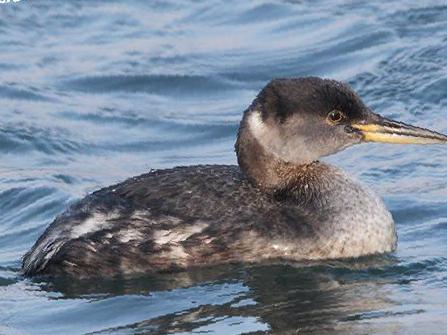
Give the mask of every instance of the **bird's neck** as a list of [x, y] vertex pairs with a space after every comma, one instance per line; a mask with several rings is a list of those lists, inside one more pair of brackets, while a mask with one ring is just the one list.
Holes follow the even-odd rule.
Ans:
[[239, 166], [250, 182], [266, 192], [271, 193], [286, 192], [299, 193], [311, 191], [313, 183], [319, 183], [321, 178], [325, 176], [331, 167], [323, 163], [316, 161], [311, 162], [307, 161], [288, 162], [280, 158], [276, 155], [268, 151], [260, 142], [251, 129], [246, 117], [244, 117], [240, 127], [236, 144], [236, 149]]

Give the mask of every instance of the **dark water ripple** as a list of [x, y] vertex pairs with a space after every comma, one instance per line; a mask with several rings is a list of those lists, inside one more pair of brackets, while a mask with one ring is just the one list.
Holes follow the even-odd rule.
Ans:
[[75, 151], [80, 151], [82, 144], [66, 138], [68, 134], [64, 134], [65, 131], [60, 129], [55, 130], [36, 127], [31, 125], [29, 126], [13, 124], [11, 125], [6, 124], [5, 126], [0, 128], [0, 140], [1, 146], [0, 151], [9, 152], [19, 152], [36, 150], [44, 153], [53, 155], [54, 154]]
[[116, 91], [133, 92], [148, 92], [148, 93], [174, 96], [183, 95], [191, 96], [192, 95], [202, 95], [207, 92], [221, 92], [230, 89], [234, 86], [224, 82], [220, 79], [201, 76], [157, 75], [117, 75], [111, 76], [88, 77], [72, 80], [66, 83], [67, 88], [88, 92], [109, 93]]
[[43, 95], [33, 92], [33, 91], [22, 88], [16, 88], [9, 86], [0, 86], [0, 97], [5, 98], [15, 99], [34, 100], [48, 100], [48, 98]]
[[196, 333], [233, 334], [245, 333], [304, 334], [444, 334], [447, 323], [447, 180], [447, 158], [444, 147], [408, 147], [369, 145], [354, 147], [328, 159], [374, 187], [392, 211], [399, 231], [399, 246], [396, 254], [353, 261], [253, 266], [232, 265], [175, 274], [75, 282], [62, 278], [51, 282], [23, 279], [19, 271], [21, 258], [55, 216], [71, 202], [96, 189], [153, 168], [202, 163], [235, 163], [233, 145], [241, 113], [259, 90], [272, 77], [319, 75], [348, 81], [374, 110], [385, 115], [447, 132], [447, 48], [447, 7], [438, 1], [399, 1], [349, 2], [338, 0], [259, 2], [225, 1], [76, 1], [64, 2], [23, 0], [15, 4], [0, 4], [0, 297], [0, 334], [185, 334]]

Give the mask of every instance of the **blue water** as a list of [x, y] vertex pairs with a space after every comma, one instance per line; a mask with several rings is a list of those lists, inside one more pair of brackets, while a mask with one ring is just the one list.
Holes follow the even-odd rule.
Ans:
[[202, 163], [235, 164], [233, 145], [241, 113], [264, 84], [273, 77], [316, 75], [348, 81], [377, 113], [447, 132], [447, 8], [438, 1], [245, 1], [83, 1], [23, 0], [17, 3], [0, 4], [0, 334], [238, 334], [242, 333], [307, 334], [446, 334], [447, 322], [447, 148], [441, 146], [419, 147], [370, 144], [354, 147], [327, 159], [373, 187], [385, 200], [397, 223], [399, 245], [395, 254], [351, 261], [304, 265], [223, 266], [176, 274], [100, 281], [43, 281], [24, 279], [20, 274], [20, 259], [55, 216], [70, 203], [97, 189], [155, 168]]

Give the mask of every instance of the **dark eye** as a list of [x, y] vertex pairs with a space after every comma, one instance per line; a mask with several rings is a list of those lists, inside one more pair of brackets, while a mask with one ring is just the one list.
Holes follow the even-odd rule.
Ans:
[[330, 112], [329, 113], [327, 117], [327, 118], [330, 123], [335, 124], [339, 123], [345, 119], [345, 114], [344, 116], [343, 112], [336, 110], [334, 110]]

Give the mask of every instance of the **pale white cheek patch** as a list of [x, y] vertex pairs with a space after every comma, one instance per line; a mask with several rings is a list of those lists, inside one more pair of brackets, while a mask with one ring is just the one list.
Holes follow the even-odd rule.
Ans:
[[249, 131], [262, 147], [268, 151], [269, 153], [274, 155], [278, 157], [280, 156], [275, 148], [276, 144], [274, 138], [277, 137], [276, 130], [274, 129], [269, 129], [263, 121], [262, 119], [261, 112], [257, 111], [253, 111], [249, 116], [248, 123]]
[[287, 137], [287, 131], [282, 130], [278, 127], [268, 125], [262, 120], [261, 111], [252, 111], [248, 118], [248, 123], [249, 131], [262, 147], [270, 154], [284, 161], [297, 163], [310, 162], [315, 160], [314, 154], [308, 150], [308, 145], [306, 145], [305, 138], [296, 133]]
[[254, 136], [256, 139], [261, 140], [265, 134], [266, 130], [266, 127], [263, 121], [262, 122], [261, 112], [257, 111], [253, 111], [249, 116], [248, 124], [251, 132]]

